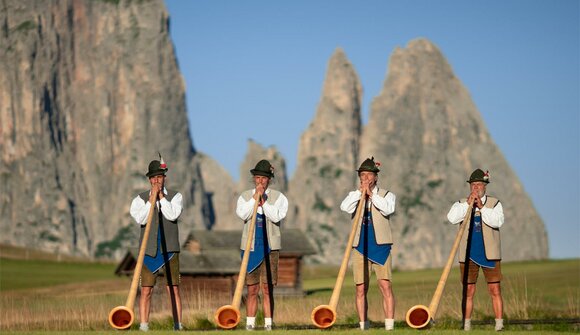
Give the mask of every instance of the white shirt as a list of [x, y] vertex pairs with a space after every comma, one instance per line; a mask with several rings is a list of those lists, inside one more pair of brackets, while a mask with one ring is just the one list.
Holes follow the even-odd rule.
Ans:
[[[167, 220], [172, 221], [176, 220], [180, 215], [183, 209], [182, 200], [182, 196], [178, 191], [172, 199], [171, 202], [165, 197], [160, 200], [156, 201], [157, 208], [161, 207], [161, 211], [163, 215]], [[130, 207], [130, 214], [137, 223], [143, 226], [147, 224], [147, 218], [151, 205], [149, 201], [145, 202], [138, 194], [133, 200]], [[165, 187], [162, 192], [167, 196], [167, 190]]]
[[[379, 187], [375, 186], [372, 191], [369, 202], [367, 202], [367, 207], [373, 206], [378, 209], [383, 216], [387, 216], [395, 212], [396, 197], [394, 193], [388, 192], [384, 198], [378, 194]], [[350, 192], [340, 205], [340, 209], [345, 212], [352, 214], [355, 210], [358, 203], [361, 198], [362, 194], [360, 190], [356, 190]]]
[[[276, 201], [273, 205], [267, 202], [259, 206], [257, 210], [259, 214], [263, 214], [273, 222], [279, 222], [286, 217], [288, 209], [288, 200], [280, 191], [280, 195]], [[236, 209], [236, 213], [238, 217], [245, 221], [249, 220], [253, 213], [253, 208], [256, 201], [253, 197], [247, 202], [241, 195], [238, 199]], [[266, 189], [265, 193], [267, 196], [270, 192], [270, 189]], [[252, 193], [255, 194], [255, 188]]]
[[[475, 206], [475, 210], [481, 212], [482, 219], [484, 223], [493, 228], [499, 228], [503, 225], [504, 221], [504, 217], [503, 208], [501, 202], [498, 202], [494, 208], [489, 208], [484, 206], [481, 210], [476, 207]], [[457, 224], [462, 222], [467, 212], [469, 206], [467, 202], [455, 202], [446, 216], [451, 224]], [[485, 194], [481, 199], [482, 203], [486, 204], [487, 198]]]

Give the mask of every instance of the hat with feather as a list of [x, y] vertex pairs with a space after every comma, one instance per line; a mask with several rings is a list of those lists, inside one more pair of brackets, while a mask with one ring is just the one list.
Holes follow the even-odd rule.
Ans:
[[159, 160], [154, 160], [150, 162], [148, 167], [148, 171], [145, 175], [150, 178], [159, 175], [165, 175], [168, 170], [167, 166], [165, 162], [160, 153], [158, 153], [159, 157]]

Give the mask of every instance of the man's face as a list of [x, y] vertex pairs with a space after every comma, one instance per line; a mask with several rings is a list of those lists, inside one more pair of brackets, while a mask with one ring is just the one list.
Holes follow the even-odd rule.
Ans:
[[163, 175], [157, 175], [149, 178], [150, 184], [153, 186], [157, 184], [158, 184], [162, 187], [164, 186], [165, 178], [167, 178]]
[[371, 189], [375, 186], [378, 178], [376, 173], [368, 171], [363, 171], [359, 173], [359, 176], [361, 184], [368, 184]]
[[260, 186], [264, 189], [262, 190], [266, 190], [269, 184], [270, 179], [269, 177], [256, 175], [253, 178], [256, 188], [259, 186]]
[[476, 193], [480, 198], [484, 196], [486, 192], [486, 183], [482, 182], [472, 182], [471, 181], [470, 186], [471, 193]]

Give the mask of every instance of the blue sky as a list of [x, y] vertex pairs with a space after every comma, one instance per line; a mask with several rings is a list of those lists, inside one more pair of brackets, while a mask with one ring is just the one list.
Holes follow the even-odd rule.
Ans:
[[320, 96], [328, 60], [337, 47], [342, 48], [355, 68], [363, 86], [363, 121], [366, 125], [371, 100], [378, 95], [385, 79], [389, 57], [396, 47], [405, 47], [409, 41], [420, 37], [427, 38], [438, 46], [470, 93], [496, 143], [524, 185], [546, 225], [550, 244], [550, 256], [554, 258], [580, 257], [580, 6], [577, 0], [410, 1], [301, 0], [285, 1], [165, 0], [170, 16], [170, 28], [180, 68], [185, 79], [190, 128], [195, 148], [211, 156], [224, 166], [235, 179], [239, 178], [239, 167], [245, 155], [249, 137], [265, 146], [275, 145], [286, 158], [290, 176], [294, 171], [300, 136], [313, 118]]

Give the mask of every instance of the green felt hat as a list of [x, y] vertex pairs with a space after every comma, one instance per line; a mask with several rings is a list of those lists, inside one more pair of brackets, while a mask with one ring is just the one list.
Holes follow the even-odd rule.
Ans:
[[159, 152], [159, 160], [154, 160], [150, 162], [148, 167], [148, 171], [145, 175], [150, 178], [151, 177], [159, 175], [165, 175], [168, 170], [167, 166]]
[[250, 170], [251, 174], [254, 176], [258, 175], [261, 176], [265, 176], [269, 178], [273, 178], [274, 176], [274, 168], [270, 163], [268, 160], [261, 160], [256, 164], [255, 168]]
[[486, 184], [490, 182], [489, 179], [489, 171], [483, 172], [484, 171], [480, 169], [476, 169], [470, 176], [469, 180], [467, 181], [468, 183], [475, 182], [482, 182], [486, 183]]
[[367, 158], [360, 166], [357, 172], [367, 171], [377, 173], [381, 170], [378, 167], [381, 165], [380, 162], [375, 162], [373, 157], [369, 158]]

